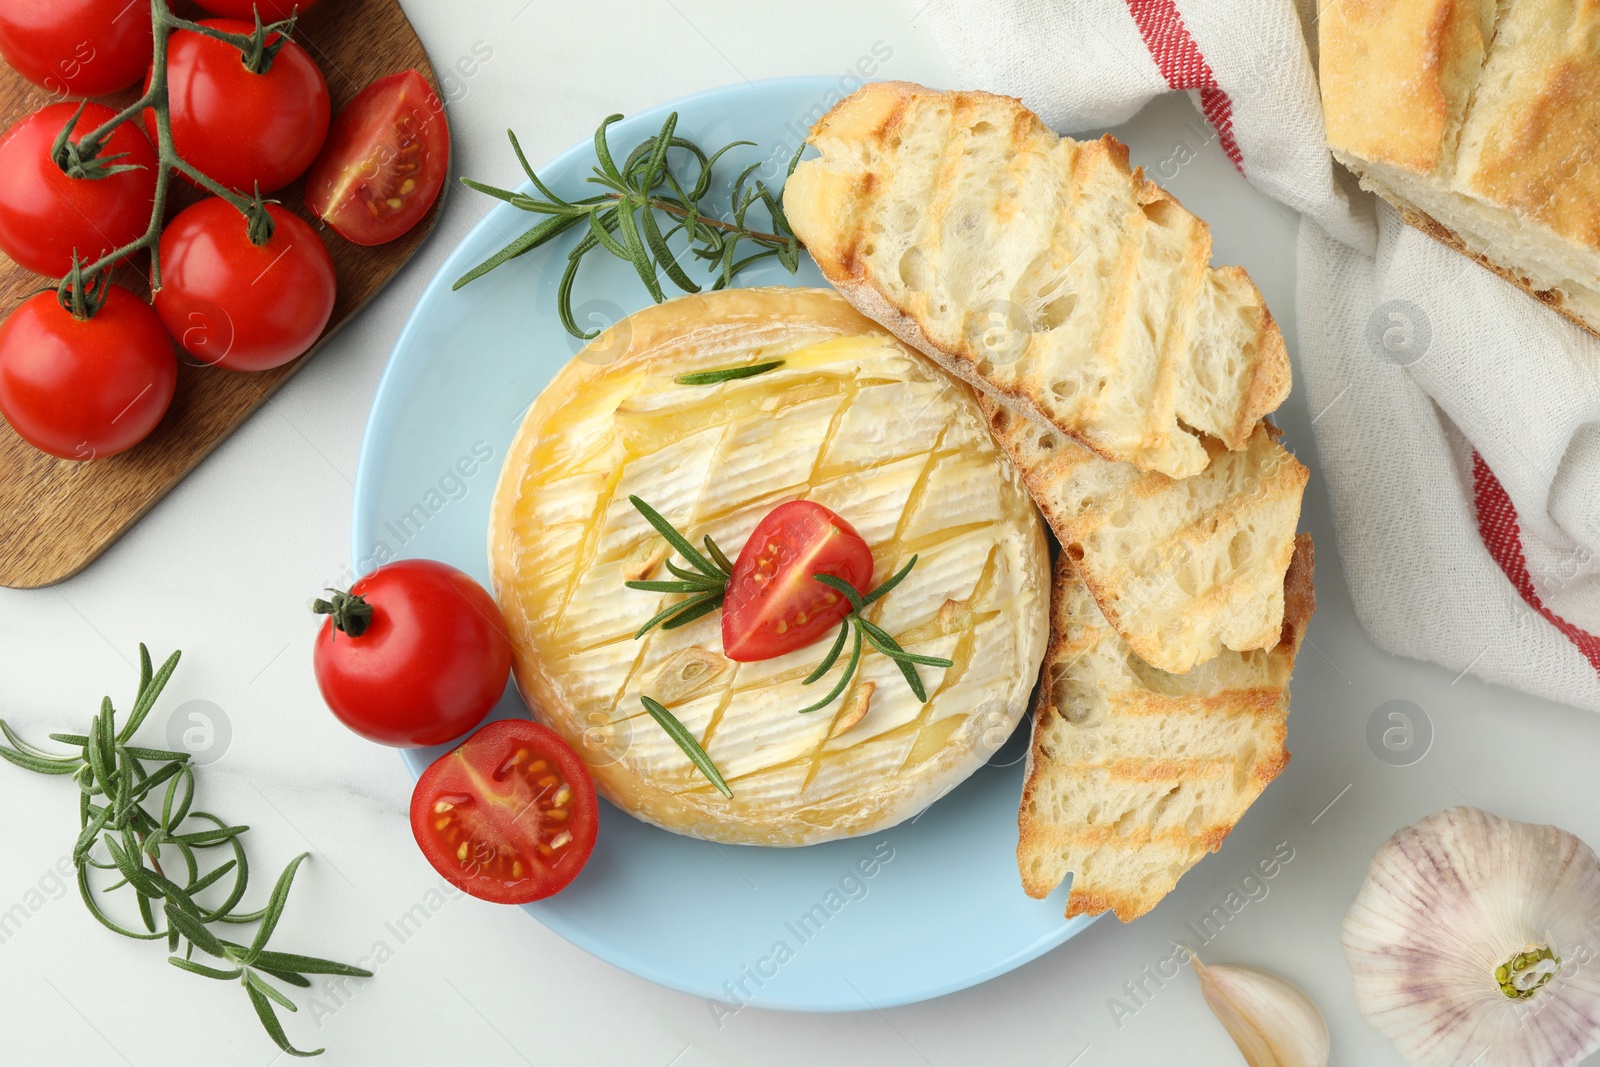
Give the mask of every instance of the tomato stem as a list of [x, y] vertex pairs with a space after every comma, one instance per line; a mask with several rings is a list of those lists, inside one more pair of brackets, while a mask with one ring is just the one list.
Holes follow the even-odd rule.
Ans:
[[[75, 263], [72, 273], [59, 281], [57, 289], [62, 306], [80, 318], [92, 317], [103, 303], [105, 278], [114, 266], [143, 249], [150, 253], [150, 286], [153, 293], [161, 288], [159, 244], [174, 169], [230, 204], [244, 214], [252, 242], [263, 245], [271, 237], [272, 225], [260, 197], [242, 197], [179, 157], [172, 137], [166, 63], [169, 37], [174, 30], [186, 30], [228, 43], [240, 50], [242, 63], [254, 73], [265, 73], [294, 30], [295, 16], [263, 26], [257, 11], [255, 30], [250, 34], [228, 33], [172, 14], [169, 0], [150, 0], [154, 50], [149, 85], [139, 98], [74, 143], [70, 138], [82, 109], [67, 123], [52, 146], [52, 158], [72, 178], [98, 179], [133, 168], [114, 164], [123, 155], [99, 156], [108, 138], [118, 128], [148, 110], [153, 113], [158, 164], [150, 224], [142, 235], [83, 267]], [[278, 39], [267, 43], [273, 33]]]
[[327, 591], [333, 594], [331, 600], [317, 599], [312, 602], [313, 613], [329, 615], [335, 628], [353, 638], [359, 638], [368, 629], [374, 614], [374, 608], [360, 595], [328, 587]]

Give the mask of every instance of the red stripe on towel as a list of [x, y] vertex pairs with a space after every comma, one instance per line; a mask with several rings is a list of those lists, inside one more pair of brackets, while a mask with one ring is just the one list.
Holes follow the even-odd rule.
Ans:
[[1551, 611], [1544, 605], [1533, 584], [1520, 538], [1520, 524], [1516, 510], [1504, 488], [1478, 453], [1473, 453], [1474, 502], [1480, 535], [1492, 557], [1528, 604], [1567, 637], [1596, 670], [1600, 672], [1600, 638], [1568, 622]]
[[1190, 34], [1173, 0], [1126, 0], [1129, 11], [1149, 51], [1170, 87], [1176, 90], [1197, 90], [1203, 112], [1218, 133], [1220, 145], [1236, 167], [1242, 171], [1242, 156], [1233, 134], [1231, 99], [1218, 84], [1215, 75]]

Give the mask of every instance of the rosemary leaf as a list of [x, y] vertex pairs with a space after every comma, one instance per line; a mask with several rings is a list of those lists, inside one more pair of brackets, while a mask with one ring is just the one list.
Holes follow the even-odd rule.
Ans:
[[665, 707], [651, 697], [641, 695], [641, 702], [651, 716], [683, 751], [707, 779], [726, 797], [731, 799], [733, 794], [723, 777], [705, 751], [677, 718]]
[[880, 599], [900, 584], [910, 572], [918, 560], [917, 556], [913, 555], [894, 575], [869, 593], [863, 599], [864, 604], [870, 605]]
[[682, 557], [708, 577], [715, 578], [720, 576], [716, 568], [680, 533], [671, 524], [646, 502], [636, 495], [630, 495], [629, 501], [640, 513], [668, 542]]
[[672, 630], [688, 624], [711, 612], [720, 608], [723, 602], [723, 596], [720, 592], [697, 603], [693, 607], [674, 616], [662, 625], [662, 630]]
[[553, 217], [527, 231], [509, 244], [462, 276], [452, 286], [452, 290], [457, 290], [506, 262], [546, 243], [582, 222], [584, 215], [562, 215]]
[[839, 592], [849, 600], [855, 613], [862, 611], [864, 607], [864, 601], [860, 594], [853, 585], [833, 575], [825, 574], [813, 574], [813, 579]]
[[262, 921], [244, 962], [248, 963], [253, 962], [255, 958], [268, 942], [282, 914], [296, 872], [302, 862], [309, 857], [309, 853], [301, 853], [290, 862], [280, 876], [272, 892]]
[[[182, 652], [174, 651], [146, 684], [142, 685], [128, 721], [115, 739], [124, 743], [136, 733], [153, 707], [155, 701], [163, 690], [179, 661]], [[148, 651], [141, 651], [142, 664], [148, 665]], [[109, 711], [109, 697], [106, 702]]]
[[906, 662], [945, 668], [953, 666], [953, 661], [946, 658], [921, 655], [906, 652], [895, 639], [880, 627], [864, 618], [858, 621], [868, 637], [880, 651], [889, 656]]
[[695, 593], [720, 590], [722, 586], [707, 579], [691, 580], [676, 581], [642, 580], [629, 580], [624, 583], [626, 588], [643, 591], [670, 593]]
[[246, 986], [246, 992], [264, 1028], [280, 1050], [294, 1057], [305, 1058], [322, 1054], [324, 1050], [320, 1048], [310, 1051], [303, 1051], [296, 1048], [290, 1043], [274, 1011], [270, 1000], [254, 987]]
[[244, 975], [245, 981], [250, 988], [258, 991], [285, 1009], [291, 1012], [297, 1012], [295, 1004], [263, 979], [254, 970], [245, 970]]
[[[879, 651], [889, 655], [902, 674], [913, 693], [919, 700], [925, 702], [927, 698], [925, 689], [913, 664], [893, 655], [885, 645], [876, 637], [868, 633], [867, 638]], [[864, 627], [858, 625], [858, 631], [866, 632]]]
[[811, 685], [826, 674], [832, 667], [841, 653], [851, 628], [847, 622], [842, 622], [839, 628], [838, 635], [829, 652], [815, 670], [803, 680], [802, 684]]
[[[75, 762], [73, 757], [55, 755], [28, 743], [17, 734], [4, 720], [0, 718], [0, 731], [15, 749], [20, 753], [42, 759], [54, 761]], [[84, 737], [78, 744], [85, 743], [88, 738]]]
[[[657, 626], [668, 624], [674, 617], [686, 611], [693, 610], [707, 603], [711, 605], [706, 611], [713, 610], [722, 603], [721, 593], [708, 592], [696, 597], [669, 605], [646, 622], [634, 636], [636, 641]], [[703, 610], [700, 614], [707, 613]]]
[[178, 956], [170, 956], [167, 962], [183, 970], [209, 978], [220, 980], [229, 980], [238, 979], [243, 973], [242, 969], [237, 967], [230, 970], [224, 970], [197, 963]]
[[714, 578], [704, 574], [682, 568], [668, 560], [665, 564], [668, 570], [681, 580], [703, 584], [711, 588], [724, 589], [728, 575], [714, 566], [712, 570], [718, 572]]
[[678, 385], [709, 385], [732, 380], [737, 380], [755, 376], [783, 366], [785, 361], [781, 359], [738, 367], [732, 367], [700, 372], [689, 373], [677, 376], [674, 380]]
[[254, 965], [267, 972], [278, 971], [303, 974], [324, 974], [367, 978], [372, 977], [371, 972], [361, 968], [311, 956], [263, 950], [257, 954]]
[[[311, 988], [312, 982], [300, 974], [288, 971], [281, 971], [261, 965], [258, 961], [257, 969], [287, 984], [300, 988]], [[370, 976], [370, 972], [362, 972], [362, 976]]]
[[703, 538], [703, 543], [710, 557], [723, 572], [731, 577], [734, 565], [710, 536], [706, 534]]
[[824, 697], [815, 703], [799, 711], [802, 715], [828, 706], [843, 693], [857, 670], [861, 657], [863, 638], [859, 628], [851, 626], [853, 636], [851, 657], [834, 688]]
[[79, 768], [75, 762], [61, 761], [28, 755], [24, 753], [0, 746], [0, 757], [25, 769], [39, 773], [55, 775], [72, 774]]
[[193, 881], [187, 886], [187, 890], [192, 897], [200, 893], [214, 884], [236, 867], [237, 860], [229, 860], [204, 876]]

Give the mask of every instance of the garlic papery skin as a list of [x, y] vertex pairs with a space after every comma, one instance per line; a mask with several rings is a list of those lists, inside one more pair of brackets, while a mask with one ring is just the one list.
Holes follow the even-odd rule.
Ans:
[[1248, 1067], [1326, 1067], [1331, 1049], [1327, 1025], [1315, 1005], [1295, 986], [1278, 976], [1249, 967], [1230, 965], [1205, 966], [1192, 952], [1189, 959], [1198, 977], [1204, 998], [1242, 1052]]
[[1357, 1007], [1410, 1063], [1456, 1067], [1568, 1067], [1600, 1047], [1600, 860], [1581, 840], [1559, 828], [1513, 822], [1470, 807], [1444, 810], [1394, 834], [1374, 855], [1366, 880], [1342, 925], [1341, 940], [1352, 972]]

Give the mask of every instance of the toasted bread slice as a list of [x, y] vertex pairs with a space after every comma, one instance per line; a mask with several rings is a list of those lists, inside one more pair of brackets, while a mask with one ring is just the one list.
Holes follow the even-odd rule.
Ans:
[[1292, 558], [1307, 469], [1278, 443], [1275, 429], [1259, 423], [1242, 450], [1230, 453], [1213, 440], [1206, 443], [1213, 460], [1202, 473], [1180, 480], [1104, 459], [1068, 439], [1017, 416], [987, 396], [979, 398], [995, 438], [1010, 458], [1111, 626], [1141, 658], [1164, 672], [1183, 673], [1227, 649], [1242, 651], [1269, 648], [1278, 642], [1284, 613], [1284, 576]]
[[1052, 638], [1037, 704], [1019, 819], [1018, 863], [1026, 893], [1041, 899], [1072, 873], [1066, 916], [1111, 911], [1127, 922], [1149, 911], [1206, 852], [1215, 851], [1252, 802], [1290, 760], [1285, 746], [1289, 677], [1307, 623], [1314, 610], [1313, 553], [1309, 536], [1301, 535], [1285, 580], [1285, 610], [1281, 640], [1273, 650], [1222, 654], [1185, 675], [1164, 674], [1139, 660], [1105, 622], [1065, 555], [1056, 569]]
[[856, 307], [969, 383], [1110, 458], [1179, 478], [1199, 472], [1211, 459], [1202, 437], [1209, 433], [1231, 449], [1244, 449], [1258, 420], [1280, 404], [1290, 388], [1290, 368], [1283, 339], [1255, 286], [1240, 267], [1210, 268], [1209, 228], [1128, 163], [1127, 148], [1109, 136], [1088, 143], [1060, 138], [1015, 99], [979, 92], [937, 92], [905, 82], [869, 84], [838, 104], [813, 127], [810, 140], [822, 156], [799, 164], [784, 188], [783, 207], [796, 232], [829, 280]]

